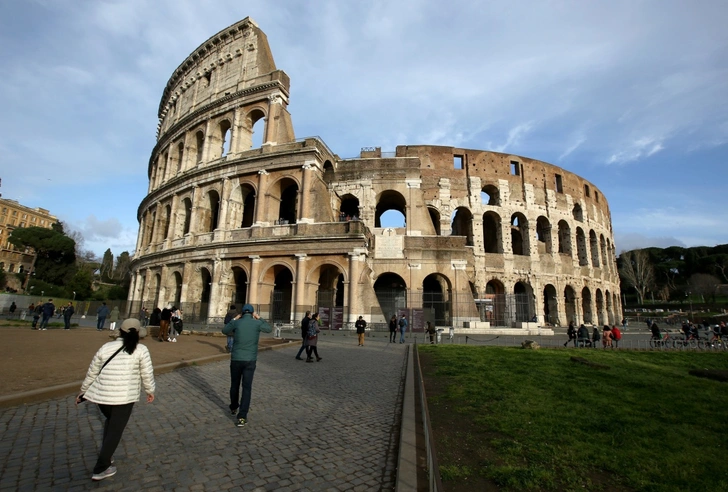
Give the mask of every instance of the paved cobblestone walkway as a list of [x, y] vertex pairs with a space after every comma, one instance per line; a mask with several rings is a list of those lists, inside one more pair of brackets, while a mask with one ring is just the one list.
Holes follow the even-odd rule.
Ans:
[[118, 474], [95, 484], [90, 479], [102, 431], [102, 417], [95, 405], [87, 403], [76, 408], [71, 397], [0, 410], [0, 490], [165, 490], [345, 491], [393, 490], [399, 432], [405, 353], [403, 345], [367, 340], [366, 347], [357, 347], [355, 337], [324, 337], [318, 344], [322, 362], [307, 363], [293, 359], [298, 346], [259, 353], [248, 425], [243, 429], [234, 427], [234, 417], [229, 414], [229, 362], [186, 368], [157, 377], [157, 399], [153, 404], [137, 403], [115, 456]]

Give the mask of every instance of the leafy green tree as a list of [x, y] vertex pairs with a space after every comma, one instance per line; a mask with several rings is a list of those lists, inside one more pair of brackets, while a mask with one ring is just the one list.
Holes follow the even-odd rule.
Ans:
[[[62, 285], [71, 279], [75, 271], [75, 241], [54, 228], [48, 229], [40, 227], [31, 227], [27, 228], [18, 228], [13, 230], [9, 238], [9, 242], [20, 249], [31, 248], [37, 253], [33, 271], [36, 279], [56, 285]], [[62, 226], [59, 222], [60, 229], [62, 232]]]
[[73, 294], [75, 291], [75, 300], [86, 300], [90, 298], [93, 292], [92, 288], [93, 272], [86, 268], [79, 268], [73, 277], [67, 285], [67, 289], [66, 296], [70, 298], [74, 298]]
[[102, 282], [111, 282], [113, 275], [114, 259], [113, 254], [109, 248], [104, 253], [100, 269], [100, 274]]

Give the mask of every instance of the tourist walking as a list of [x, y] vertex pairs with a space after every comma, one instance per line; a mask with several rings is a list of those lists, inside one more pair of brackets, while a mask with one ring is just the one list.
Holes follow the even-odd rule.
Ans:
[[70, 330], [70, 324], [71, 318], [75, 311], [73, 304], [70, 301], [67, 306], [65, 308], [63, 312], [64, 324], [64, 329], [66, 330]]
[[306, 348], [307, 357], [306, 362], [313, 362], [312, 354], [315, 354], [317, 362], [323, 360], [319, 355], [317, 349], [318, 334], [320, 333], [319, 324], [319, 314], [315, 312], [312, 316], [310, 321], [307, 335]]
[[155, 385], [152, 362], [148, 349], [138, 341], [147, 334], [137, 319], [129, 318], [122, 323], [120, 329], [120, 337], [103, 345], [94, 356], [90, 365], [85, 379], [82, 384], [80, 393], [76, 398], [76, 405], [85, 400], [96, 403], [106, 419], [103, 429], [102, 440], [97, 460], [93, 470], [92, 480], [99, 481], [114, 475], [117, 471], [112, 458], [131, 414], [135, 402], [139, 400], [139, 396], [142, 384], [147, 395], [146, 400], [148, 404], [154, 401]]
[[356, 332], [358, 337], [358, 346], [364, 346], [364, 340], [366, 329], [366, 322], [361, 315], [355, 323]]
[[435, 328], [430, 321], [426, 321], [426, 332], [429, 336], [430, 344], [434, 344], [435, 343], [434, 338], [435, 338], [436, 330]]
[[569, 338], [564, 344], [564, 348], [565, 347], [573, 340], [574, 345], [576, 348], [577, 340], [577, 332], [575, 328], [574, 323], [572, 320], [568, 325], [567, 334]]
[[102, 302], [102, 304], [97, 310], [97, 331], [103, 330], [106, 318], [109, 314], [109, 309], [106, 304], [106, 302]]
[[159, 342], [170, 341], [169, 336], [169, 327], [172, 315], [172, 305], [168, 304], [161, 312], [159, 326], [160, 326], [159, 337], [158, 336]]
[[389, 322], [389, 326], [390, 338], [389, 342], [392, 343], [396, 342], [396, 337], [397, 327], [398, 327], [396, 314], [391, 316], [391, 318]]
[[[247, 304], [242, 307], [242, 315], [238, 315], [223, 328], [222, 332], [226, 335], [233, 335], [233, 346], [231, 354], [230, 372], [231, 376], [230, 399], [229, 407], [232, 414], [237, 414], [236, 427], [244, 427], [247, 423], [248, 415], [252, 393], [252, 386], [256, 365], [260, 332], [271, 333], [272, 329], [271, 325], [255, 313], [252, 305]], [[242, 395], [239, 393], [242, 382]]]
[[400, 340], [399, 344], [400, 343], [405, 343], [405, 334], [407, 330], [408, 323], [405, 314], [402, 314], [399, 320]]
[[110, 330], [113, 331], [115, 330], [116, 324], [118, 320], [120, 315], [118, 306], [114, 306], [108, 318], [109, 318], [110, 324]]
[[[235, 304], [231, 304], [224, 318], [223, 326], [227, 325], [231, 321], [238, 315], [237, 308]], [[233, 341], [233, 335], [227, 335], [226, 340], [226, 352], [229, 353], [232, 351]]]
[[42, 307], [42, 320], [40, 326], [40, 330], [47, 330], [47, 326], [50, 319], [55, 312], [55, 306], [50, 298]]
[[306, 311], [305, 315], [301, 323], [300, 329], [301, 329], [302, 344], [295, 358], [298, 360], [303, 360], [301, 355], [306, 348], [306, 342], [308, 334], [308, 330], [310, 321], [311, 320], [310, 311]]

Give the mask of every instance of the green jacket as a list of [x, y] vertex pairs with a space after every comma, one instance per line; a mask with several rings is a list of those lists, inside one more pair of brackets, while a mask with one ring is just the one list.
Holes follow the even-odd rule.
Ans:
[[261, 332], [271, 333], [272, 327], [265, 321], [261, 319], [257, 320], [253, 318], [251, 314], [246, 312], [240, 319], [230, 321], [221, 331], [226, 335], [233, 336], [233, 347], [231, 353], [231, 360], [246, 361], [256, 361], [257, 357], [259, 337]]

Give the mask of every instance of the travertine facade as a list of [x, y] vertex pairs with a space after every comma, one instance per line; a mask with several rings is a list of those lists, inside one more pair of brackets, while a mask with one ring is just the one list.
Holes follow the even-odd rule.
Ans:
[[574, 322], [613, 323], [621, 316], [618, 279], [608, 203], [595, 185], [554, 165], [515, 155], [438, 146], [400, 146], [390, 156], [377, 149], [363, 149], [358, 159], [340, 159], [318, 138], [295, 139], [288, 110], [289, 78], [276, 68], [265, 35], [251, 19], [245, 19], [207, 40], [174, 71], [160, 103], [158, 140], [149, 163], [149, 192], [139, 207], [140, 230], [134, 259], [130, 309], [170, 302], [184, 306], [187, 314], [209, 319], [223, 316], [230, 302], [256, 304], [262, 315], [283, 322], [301, 319], [305, 310], [316, 309], [332, 316], [332, 324], [351, 323], [360, 315], [372, 322], [383, 322], [396, 312], [408, 311], [417, 327], [425, 320], [474, 332], [500, 327], [531, 329], [538, 325]]

